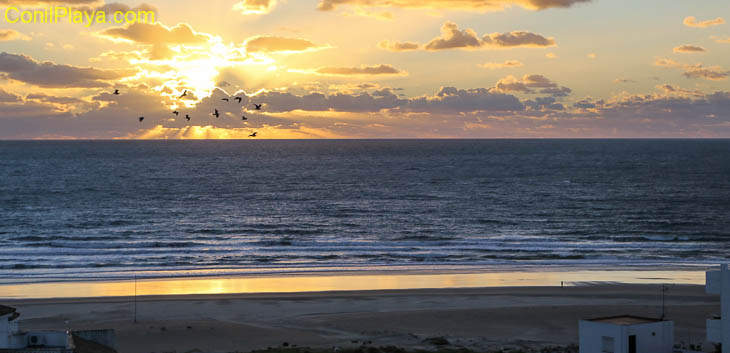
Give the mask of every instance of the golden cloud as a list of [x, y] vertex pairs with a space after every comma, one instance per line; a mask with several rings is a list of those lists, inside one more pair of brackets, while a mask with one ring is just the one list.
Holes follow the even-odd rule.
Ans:
[[703, 47], [691, 45], [681, 45], [676, 47], [672, 50], [676, 53], [698, 53], [707, 51], [703, 48]]
[[566, 8], [582, 2], [589, 2], [592, 0], [319, 0], [318, 9], [324, 11], [330, 11], [335, 9], [340, 6], [347, 5], [365, 7], [384, 7], [425, 9], [450, 10], [467, 10], [484, 12], [489, 11], [498, 11], [515, 5], [530, 10], [541, 10], [551, 8]]
[[715, 19], [702, 21], [697, 21], [696, 17], [692, 16], [688, 16], [683, 21], [684, 25], [688, 27], [701, 28], [705, 28], [707, 27], [719, 25], [725, 22], [723, 18], [719, 17]]
[[474, 30], [470, 29], [460, 30], [457, 24], [450, 22], [445, 22], [441, 28], [441, 35], [433, 39], [424, 45], [418, 43], [408, 42], [398, 42], [384, 41], [379, 43], [380, 48], [392, 51], [402, 51], [422, 49], [430, 51], [435, 51], [455, 49], [473, 50], [494, 48], [501, 49], [523, 47], [542, 48], [556, 45], [554, 38], [547, 38], [541, 35], [524, 31], [516, 31], [505, 33], [495, 33], [484, 35], [481, 39]]
[[32, 39], [30, 37], [12, 29], [0, 29], [0, 42], [9, 41], [19, 40], [23, 40], [27, 41]]
[[290, 72], [305, 73], [329, 76], [391, 76], [395, 75], [400, 76], [406, 76], [407, 72], [386, 64], [380, 64], [382, 65], [351, 67], [323, 67], [311, 70], [289, 70]]
[[274, 36], [257, 36], [247, 40], [245, 44], [246, 50], [250, 52], [277, 53], [293, 53], [311, 51], [325, 49], [331, 47], [324, 45], [318, 45], [310, 41], [305, 39]]
[[500, 63], [498, 62], [490, 62], [477, 65], [480, 67], [492, 70], [507, 68], [512, 68], [521, 67], [525, 65], [521, 62], [516, 60], [508, 60]]
[[244, 15], [260, 15], [267, 14], [273, 10], [277, 3], [277, 0], [243, 0], [233, 5], [233, 10], [237, 11]]
[[208, 35], [195, 32], [187, 23], [181, 23], [172, 27], [168, 27], [160, 23], [149, 24], [148, 23], [137, 22], [123, 27], [115, 27], [106, 29], [98, 33], [98, 35], [113, 40], [123, 40], [146, 44], [197, 44], [206, 42], [211, 38]]

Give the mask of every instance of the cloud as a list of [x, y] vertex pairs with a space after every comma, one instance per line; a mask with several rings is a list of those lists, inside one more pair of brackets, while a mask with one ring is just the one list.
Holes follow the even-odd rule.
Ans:
[[30, 37], [12, 29], [0, 29], [0, 42], [19, 40], [23, 40], [27, 41], [32, 39]]
[[21, 101], [21, 97], [15, 94], [7, 92], [1, 88], [0, 89], [0, 103], [17, 102]]
[[496, 84], [495, 89], [502, 92], [518, 92], [526, 94], [547, 94], [556, 97], [563, 97], [571, 94], [572, 90], [567, 87], [561, 86], [542, 75], [533, 74], [535, 75], [525, 75], [520, 79], [517, 78], [511, 75], [501, 79]]
[[676, 53], [695, 53], [704, 52], [706, 51], [703, 47], [691, 45], [681, 45], [676, 47], [672, 50]]
[[516, 47], [548, 47], [556, 45], [553, 38], [546, 38], [538, 34], [521, 31], [515, 31], [507, 33], [495, 33], [483, 36], [483, 41], [484, 45], [489, 46], [505, 48]]
[[419, 50], [422, 46], [418, 43], [412, 42], [400, 42], [384, 40], [377, 45], [382, 49], [384, 49], [396, 52], [409, 51]]
[[551, 59], [556, 59], [558, 58], [557, 54], [550, 52], [552, 53], [547, 53], [545, 56], [546, 58]]
[[726, 44], [730, 43], [730, 37], [724, 38], [717, 37], [713, 37], [714, 40], [715, 38], [715, 42], [720, 43]]
[[407, 100], [407, 104], [400, 109], [404, 111], [415, 112], [450, 113], [460, 113], [481, 111], [488, 112], [520, 111], [524, 109], [524, 105], [515, 96], [498, 92], [483, 88], [469, 89], [458, 89], [454, 87], [443, 87], [434, 95], [417, 97]]
[[499, 69], [508, 68], [512, 68], [521, 67], [525, 65], [521, 62], [516, 60], [508, 60], [501, 63], [497, 62], [490, 62], [477, 65], [480, 67], [492, 70]]
[[683, 21], [684, 25], [688, 27], [700, 28], [704, 28], [719, 25], [725, 23], [723, 18], [719, 17], [715, 19], [702, 21], [698, 22], [694, 16], [688, 16]]
[[578, 3], [589, 2], [591, 0], [462, 0], [458, 1], [448, 0], [319, 0], [318, 9], [324, 11], [330, 11], [335, 9], [340, 6], [346, 5], [364, 7], [382, 7], [405, 8], [427, 9], [444, 10], [466, 10], [483, 12], [490, 11], [499, 11], [514, 5], [531, 10], [541, 10], [551, 8], [565, 8], [570, 7]]
[[441, 32], [441, 36], [433, 39], [425, 45], [425, 50], [439, 50], [460, 48], [467, 49], [473, 49], [481, 47], [483, 44], [481, 40], [475, 31], [471, 29], [460, 31], [455, 23], [451, 22], [447, 22], [442, 25]]
[[196, 33], [187, 23], [181, 23], [172, 27], [168, 27], [160, 23], [151, 24], [147, 23], [136, 22], [123, 27], [115, 27], [106, 29], [100, 32], [99, 35], [113, 40], [124, 40], [146, 44], [197, 44], [207, 42], [210, 36], [200, 33]]
[[653, 63], [657, 66], [668, 68], [675, 68], [685, 70], [682, 74], [685, 77], [691, 79], [699, 79], [699, 78], [716, 81], [724, 80], [730, 77], [730, 72], [718, 66], [706, 67], [700, 63], [692, 65], [682, 64], [670, 59], [660, 58]]
[[700, 65], [688, 68], [682, 75], [687, 78], [694, 79], [702, 78], [703, 79], [716, 81], [725, 80], [730, 76], [730, 71], [726, 71], [718, 67], [704, 67]]
[[455, 49], [475, 50], [480, 49], [502, 49], [522, 47], [535, 48], [542, 48], [556, 45], [554, 38], [547, 38], [538, 34], [522, 31], [516, 31], [505, 33], [497, 33], [487, 34], [480, 38], [478, 34], [472, 29], [459, 30], [457, 23], [449, 22], [445, 22], [441, 28], [441, 35], [434, 38], [424, 45], [412, 42], [396, 42], [384, 41], [379, 44], [381, 48], [393, 51], [401, 51], [422, 49], [430, 51], [435, 51]]
[[[266, 91], [244, 98], [249, 101], [263, 103], [267, 112], [280, 113], [296, 111], [312, 111], [316, 112], [329, 111], [359, 113], [367, 112], [372, 113], [384, 111], [398, 112], [455, 114], [468, 112], [483, 111], [499, 112], [524, 110], [524, 106], [516, 96], [484, 88], [468, 89], [458, 89], [454, 87], [442, 87], [436, 94], [409, 98], [401, 98], [390, 88], [377, 89], [372, 92], [361, 92], [354, 94], [338, 92], [331, 94], [326, 94], [315, 92], [298, 95], [290, 92], [274, 91]], [[212, 101], [217, 102], [220, 98], [212, 96]]]
[[634, 83], [638, 82], [634, 80], [629, 78], [618, 78], [616, 79], [612, 82], [617, 84], [621, 83]]
[[381, 65], [352, 67], [323, 67], [312, 70], [289, 70], [292, 72], [318, 74], [316, 75], [337, 76], [379, 76], [396, 75], [403, 76], [407, 75], [407, 72], [398, 69], [390, 65], [382, 64]]
[[296, 38], [291, 38], [275, 36], [257, 36], [247, 40], [245, 44], [246, 50], [250, 52], [277, 53], [293, 53], [311, 51], [329, 48], [329, 46], [318, 45], [308, 40]]
[[[94, 12], [101, 13], [103, 12], [107, 18], [110, 18], [116, 11], [125, 12], [131, 11], [136, 12], [142, 11], [151, 12], [158, 14], [158, 9], [153, 5], [143, 3], [137, 6], [132, 7], [124, 3], [112, 2], [113, 3], [97, 4], [92, 4], [92, 6], [87, 5], [77, 6], [74, 10], [85, 11], [90, 15]], [[152, 18], [147, 19], [152, 22]]]
[[133, 73], [127, 70], [106, 70], [89, 67], [78, 67], [67, 65], [61, 65], [50, 62], [38, 62], [28, 56], [3, 52], [0, 55], [0, 71], [6, 74], [8, 78], [18, 81], [42, 87], [55, 88], [94, 87], [108, 87], [110, 80], [115, 80], [129, 76]]
[[11, 6], [11, 5], [28, 7], [33, 6], [62, 5], [72, 5], [101, 6], [102, 3], [101, 0], [0, 0], [0, 7]]
[[261, 15], [270, 13], [277, 4], [277, 0], [243, 0], [233, 5], [233, 10], [237, 11], [244, 15]]

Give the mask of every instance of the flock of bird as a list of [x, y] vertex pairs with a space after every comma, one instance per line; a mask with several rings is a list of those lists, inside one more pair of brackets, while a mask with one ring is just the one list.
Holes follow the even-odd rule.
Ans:
[[[211, 114], [217, 118], [219, 118], [220, 114], [217, 108], [215, 108], [213, 113]], [[253, 103], [255, 110], [261, 110], [263, 104], [257, 104]], [[183, 97], [187, 96], [188, 91], [184, 89], [184, 92], [178, 98], [182, 99]], [[236, 96], [233, 100], [237, 100], [239, 104], [242, 102], [242, 97]], [[112, 95], [120, 95], [119, 89], [115, 89]], [[189, 122], [192, 118], [187, 113], [184, 118]], [[137, 119], [140, 123], [144, 121], [145, 117], [141, 116]], [[249, 137], [257, 137], [257, 132], [254, 132], [249, 135]], [[172, 112], [175, 116], [179, 116], [180, 112], [176, 110]], [[244, 114], [241, 119], [244, 121], [249, 120]], [[222, 98], [221, 100], [227, 102], [231, 100], [228, 98]]]

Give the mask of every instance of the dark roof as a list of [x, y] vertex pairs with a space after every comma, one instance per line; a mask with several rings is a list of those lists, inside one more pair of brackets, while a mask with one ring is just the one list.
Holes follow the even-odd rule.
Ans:
[[75, 348], [74, 349], [74, 353], [118, 353], [115, 349], [109, 347], [95, 342], [94, 341], [86, 340], [78, 336], [74, 335], [72, 337]]
[[650, 318], [631, 315], [620, 315], [618, 316], [604, 317], [591, 319], [587, 319], [586, 321], [599, 322], [604, 323], [608, 323], [618, 325], [625, 325], [625, 326], [641, 324], [653, 323], [667, 321], [663, 319]]
[[2, 305], [0, 305], [0, 316], [2, 316], [13, 313], [17, 310], [14, 308]]

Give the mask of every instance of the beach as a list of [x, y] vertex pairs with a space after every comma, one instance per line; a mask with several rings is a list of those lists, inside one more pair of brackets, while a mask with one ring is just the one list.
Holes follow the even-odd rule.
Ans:
[[[662, 284], [583, 283], [564, 287], [556, 286], [421, 289], [230, 294], [76, 298], [16, 299], [6, 300], [2, 303], [19, 309], [22, 329], [66, 329], [71, 330], [109, 328], [116, 329], [118, 351], [122, 353], [154, 352], [244, 352], [271, 347], [309, 347], [327, 349], [366, 346], [395, 346], [407, 349], [434, 349], [441, 337], [449, 343], [439, 348], [465, 348], [482, 351], [506, 347], [535, 347], [577, 344], [578, 319], [627, 314], [660, 318], [662, 311]], [[665, 317], [674, 321], [676, 342], [703, 343], [705, 336], [705, 319], [720, 311], [718, 297], [705, 294], [703, 285], [671, 284], [666, 286]]]

